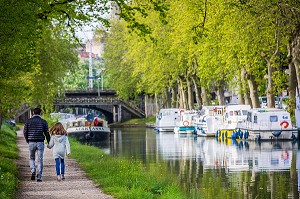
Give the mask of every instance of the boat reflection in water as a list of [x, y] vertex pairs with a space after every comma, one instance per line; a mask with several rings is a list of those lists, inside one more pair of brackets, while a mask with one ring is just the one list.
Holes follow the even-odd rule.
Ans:
[[201, 137], [193, 138], [176, 138], [171, 134], [157, 134], [157, 144], [162, 158], [171, 163], [168, 165], [173, 165], [172, 170], [177, 166], [179, 171], [178, 176], [183, 183], [184, 189], [188, 190], [193, 197], [206, 196], [203, 198], [299, 198], [300, 182], [300, 175], [295, 168], [296, 159], [297, 157], [297, 169], [300, 170], [300, 151], [297, 151], [298, 143], [288, 141], [282, 142], [253, 142], [229, 140], [226, 142], [221, 142], [215, 139], [210, 139]]
[[101, 147], [99, 142], [94, 142], [94, 144], [107, 151], [110, 155], [128, 158], [131, 162], [133, 160], [141, 161], [145, 166], [145, 168], [154, 169], [154, 167], [163, 175], [180, 183], [181, 190], [188, 194], [188, 198], [232, 198], [236, 199], [245, 198], [257, 198], [261, 199], [270, 198], [299, 198], [298, 186], [300, 188], [300, 177], [297, 172], [300, 168], [300, 150], [298, 150], [298, 144], [291, 141], [274, 142], [234, 141], [221, 142], [213, 138], [203, 137], [199, 137], [191, 135], [182, 135], [171, 133], [155, 133], [153, 129], [137, 128], [122, 128], [118, 129], [112, 129], [110, 139]]

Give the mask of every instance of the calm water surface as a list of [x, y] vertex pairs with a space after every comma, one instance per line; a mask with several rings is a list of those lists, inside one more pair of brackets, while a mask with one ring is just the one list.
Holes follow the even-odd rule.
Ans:
[[156, 133], [153, 129], [143, 128], [123, 128], [121, 129], [111, 129], [112, 133], [110, 139], [103, 141], [90, 142], [90, 144], [97, 146], [113, 156], [121, 156], [140, 160], [147, 166], [159, 166], [163, 165], [163, 172], [174, 176], [180, 181], [182, 189], [191, 194], [191, 198], [299, 198], [300, 182], [300, 176], [298, 170], [300, 167], [300, 149], [298, 149], [298, 143], [286, 142], [260, 142], [262, 143], [239, 141], [241, 142], [223, 142], [219, 141], [214, 138], [208, 138], [189, 136], [175, 136], [174, 133]]

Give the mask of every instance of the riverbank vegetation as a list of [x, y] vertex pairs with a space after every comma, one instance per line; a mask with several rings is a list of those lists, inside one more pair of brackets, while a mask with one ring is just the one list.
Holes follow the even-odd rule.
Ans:
[[71, 157], [76, 159], [90, 178], [94, 180], [99, 187], [105, 192], [119, 199], [137, 198], [141, 198], [145, 199], [150, 198], [157, 198], [166, 199], [173, 198], [180, 199], [189, 198], [180, 190], [179, 181], [174, 176], [164, 175], [168, 172], [163, 172], [166, 168], [161, 165], [152, 165], [145, 167], [142, 162], [134, 159], [129, 160], [121, 157], [114, 157], [104, 153], [103, 151], [98, 148], [93, 146], [83, 145], [71, 138], [72, 153]]
[[110, 85], [117, 90], [119, 95], [125, 98], [131, 98], [142, 93], [147, 94], [150, 102], [161, 108], [179, 107], [191, 110], [202, 105], [210, 105], [212, 98], [216, 99], [217, 104], [223, 105], [233, 100], [241, 104], [249, 104], [255, 108], [260, 107], [259, 96], [267, 96], [268, 107], [275, 107], [275, 96], [289, 95], [289, 110], [292, 115], [295, 108], [295, 100], [296, 86], [300, 88], [299, 68], [300, 46], [299, 42], [300, 34], [300, 4], [289, 0], [275, 2], [270, 0], [261, 1], [253, 0], [243, 1], [231, 0], [227, 1], [221, 0], [204, 1], [194, 0], [189, 1], [175, 0], [167, 0], [163, 2], [169, 7], [166, 13], [166, 23], [161, 23], [159, 14], [151, 11], [147, 17], [137, 15], [138, 19], [151, 27], [151, 35], [142, 39], [136, 34], [128, 29], [128, 24], [123, 20], [113, 19], [111, 28], [104, 36], [106, 43], [104, 51], [104, 58], [106, 62], [106, 73]]
[[18, 177], [18, 171], [16, 163], [14, 162], [18, 157], [18, 149], [16, 143], [16, 131], [15, 127], [12, 127], [6, 124], [2, 126], [0, 132], [0, 198], [3, 199], [7, 199], [14, 198], [14, 194], [15, 194], [17, 190], [18, 180], [17, 175]]
[[114, 123], [109, 126], [112, 127], [119, 127], [136, 126], [142, 126], [146, 127], [147, 125], [151, 125], [155, 124], [156, 117], [154, 116], [150, 116], [152, 117], [142, 118], [134, 118], [124, 122], [118, 123]]

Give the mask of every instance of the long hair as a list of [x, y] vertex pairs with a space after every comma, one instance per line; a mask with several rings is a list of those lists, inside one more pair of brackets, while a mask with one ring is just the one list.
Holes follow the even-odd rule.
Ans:
[[67, 135], [67, 131], [64, 129], [63, 125], [59, 122], [57, 122], [54, 126], [50, 128], [50, 134], [55, 135]]

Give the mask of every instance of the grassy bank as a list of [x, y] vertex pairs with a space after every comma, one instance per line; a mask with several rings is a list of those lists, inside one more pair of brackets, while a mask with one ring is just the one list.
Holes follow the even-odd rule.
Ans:
[[149, 198], [160, 198], [164, 199], [175, 198], [173, 199], [188, 198], [181, 192], [177, 179], [171, 176], [162, 175], [164, 170], [163, 166], [155, 164], [146, 168], [140, 161], [134, 160], [130, 160], [120, 157], [113, 157], [104, 153], [103, 151], [98, 148], [91, 146], [83, 145], [70, 138], [72, 151], [71, 157], [77, 159], [82, 168], [90, 178], [94, 180], [99, 187], [105, 192], [119, 199], [134, 199], [141, 198], [145, 199]]
[[109, 126], [114, 127], [120, 127], [137, 126], [146, 126], [148, 124], [155, 124], [155, 118], [156, 120], [155, 116], [151, 116], [153, 117], [143, 118], [136, 118], [120, 123], [114, 123]]
[[18, 174], [17, 164], [13, 160], [18, 158], [18, 149], [16, 143], [16, 131], [15, 127], [13, 128], [10, 127], [5, 124], [1, 127], [0, 134], [0, 197], [1, 199], [5, 199], [14, 198], [14, 194], [15, 194], [17, 190], [18, 180], [17, 176]]

